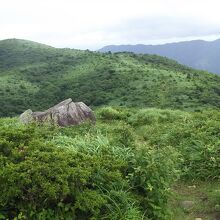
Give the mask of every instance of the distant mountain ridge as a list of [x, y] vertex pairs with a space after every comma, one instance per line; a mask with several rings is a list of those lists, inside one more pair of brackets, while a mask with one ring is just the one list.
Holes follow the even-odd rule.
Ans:
[[175, 43], [171, 43], [159, 45], [146, 45], [142, 44], [132, 45], [111, 45], [103, 47], [98, 51], [103, 52], [108, 52], [110, 51], [114, 53], [117, 52], [133, 52], [137, 54], [154, 54], [167, 57], [175, 60], [182, 64], [198, 69], [204, 70], [215, 73], [220, 74], [220, 39], [213, 41], [207, 41], [199, 40], [187, 41]]

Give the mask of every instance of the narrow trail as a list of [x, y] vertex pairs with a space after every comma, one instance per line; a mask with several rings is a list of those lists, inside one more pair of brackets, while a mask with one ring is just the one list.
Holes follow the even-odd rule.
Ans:
[[171, 219], [174, 220], [220, 220], [220, 182], [205, 182], [191, 183], [188, 182], [184, 183], [180, 183], [176, 184], [173, 188], [173, 196], [169, 204], [171, 209], [173, 213]]

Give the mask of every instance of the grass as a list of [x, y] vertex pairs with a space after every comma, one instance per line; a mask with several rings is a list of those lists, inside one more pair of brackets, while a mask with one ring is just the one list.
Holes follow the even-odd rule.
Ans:
[[[31, 125], [25, 126], [19, 123], [17, 118], [0, 118], [0, 162], [3, 168], [0, 172], [2, 179], [0, 186], [2, 190], [0, 197], [0, 213], [11, 218], [18, 215], [23, 215], [30, 219], [35, 218], [28, 215], [30, 211], [37, 220], [39, 216], [47, 216], [51, 218], [61, 218], [75, 215], [79, 219], [99, 218], [110, 219], [125, 219], [180, 220], [200, 218], [205, 219], [212, 219], [219, 214], [220, 196], [219, 179], [220, 175], [219, 166], [219, 129], [220, 118], [219, 111], [213, 110], [191, 113], [178, 110], [158, 109], [154, 108], [144, 109], [110, 107], [96, 109], [97, 122], [95, 126], [89, 123], [85, 123], [79, 126], [72, 126], [63, 128], [43, 125]], [[186, 200], [192, 200], [195, 204], [192, 209], [186, 211], [179, 205]]]
[[[173, 210], [172, 220], [195, 220], [196, 218], [200, 218], [204, 220], [220, 220], [220, 211], [219, 207], [220, 205], [220, 201], [216, 199], [216, 194], [220, 189], [220, 182], [202, 182], [198, 181], [196, 182], [179, 182], [173, 186], [173, 198], [169, 201], [170, 209]], [[181, 205], [181, 201], [192, 201], [195, 203], [191, 209], [185, 210]]]
[[0, 58], [1, 62], [0, 69], [0, 116], [14, 116], [29, 108], [36, 111], [43, 110], [58, 102], [70, 97], [75, 101], [82, 101], [91, 106], [101, 106], [105, 105], [135, 107], [141, 108], [148, 107], [179, 109], [190, 111], [200, 110], [206, 108], [218, 108], [220, 105], [220, 92], [219, 88], [220, 76], [201, 71], [191, 69], [166, 58], [152, 55], [137, 55], [129, 53], [104, 54], [96, 52], [85, 51], [66, 49], [57, 49], [44, 45], [22, 40], [0, 41]]
[[[16, 118], [0, 118], [0, 182], [0, 218], [19, 219], [114, 219], [180, 220], [200, 218], [213, 220], [219, 218], [220, 194], [219, 184], [220, 174], [220, 109], [220, 77], [206, 72], [199, 71], [180, 65], [174, 61], [154, 55], [135, 55], [130, 53], [103, 54], [95, 52], [53, 48], [48, 46], [22, 40], [0, 41], [0, 116], [14, 116], [29, 108], [33, 110], [43, 110], [70, 96], [75, 101], [82, 101], [94, 107], [97, 119], [95, 127], [89, 123], [62, 128], [45, 125], [33, 124], [26, 126], [20, 124]], [[189, 210], [182, 209], [180, 203], [185, 200], [192, 200], [196, 204]]]

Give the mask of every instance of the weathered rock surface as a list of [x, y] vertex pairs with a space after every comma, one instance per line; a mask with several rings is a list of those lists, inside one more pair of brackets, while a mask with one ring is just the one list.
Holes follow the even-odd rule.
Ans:
[[187, 201], [182, 201], [180, 204], [181, 207], [186, 210], [192, 209], [194, 207], [195, 203], [194, 201], [186, 200]]
[[33, 120], [33, 116], [32, 115], [33, 113], [31, 109], [26, 110], [25, 112], [21, 114], [19, 118], [20, 118], [20, 121], [24, 124], [28, 124], [32, 122]]
[[91, 120], [94, 124], [95, 118], [94, 114], [90, 108], [82, 102], [78, 102], [74, 103], [71, 98], [69, 98], [43, 112], [32, 112], [30, 109], [26, 111], [20, 115], [20, 119], [22, 123], [27, 124], [33, 121], [41, 122], [45, 122], [53, 124], [57, 124], [61, 126], [65, 126], [81, 124], [83, 122], [87, 120]]

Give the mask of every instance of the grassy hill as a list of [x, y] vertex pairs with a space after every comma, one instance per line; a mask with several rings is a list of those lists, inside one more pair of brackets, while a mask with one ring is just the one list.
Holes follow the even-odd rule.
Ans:
[[220, 77], [211, 73], [195, 70], [181, 65], [174, 61], [163, 57], [152, 55], [137, 55], [130, 53], [103, 54], [98, 52], [83, 51], [71, 49], [58, 49], [33, 42], [24, 40], [11, 39], [0, 41], [0, 116], [9, 116], [18, 114], [28, 108], [35, 110], [42, 110], [70, 96], [75, 101], [82, 101], [89, 105], [95, 106], [106, 105], [112, 105], [134, 107], [152, 107], [193, 110], [200, 108], [216, 107], [220, 107]]
[[215, 73], [220, 74], [219, 54], [220, 50], [220, 39], [212, 41], [195, 40], [191, 41], [186, 41], [174, 43], [170, 43], [159, 45], [145, 45], [141, 44], [135, 45], [112, 45], [106, 46], [98, 51], [105, 52], [109, 52], [107, 51], [116, 52], [132, 52], [140, 54], [154, 54], [167, 57], [175, 60], [180, 63], [197, 69], [206, 70]]
[[[130, 53], [103, 54], [95, 52], [66, 49], [58, 49], [29, 41], [12, 39], [0, 42], [0, 116], [11, 116], [16, 115], [27, 109], [43, 110], [70, 96], [75, 101], [83, 101], [87, 104], [92, 105], [97, 119], [96, 124], [85, 123], [79, 126], [61, 127], [45, 124], [32, 123], [28, 125], [21, 124], [17, 117], [10, 118], [0, 117], [0, 219], [29, 219], [33, 220], [54, 219], [74, 219], [85, 220], [93, 219], [122, 220], [193, 220], [197, 218], [217, 220], [220, 215], [220, 110], [220, 77], [211, 73], [194, 70], [162, 57], [149, 55], [137, 55]], [[187, 209], [180, 204], [187, 201], [192, 203]]]

